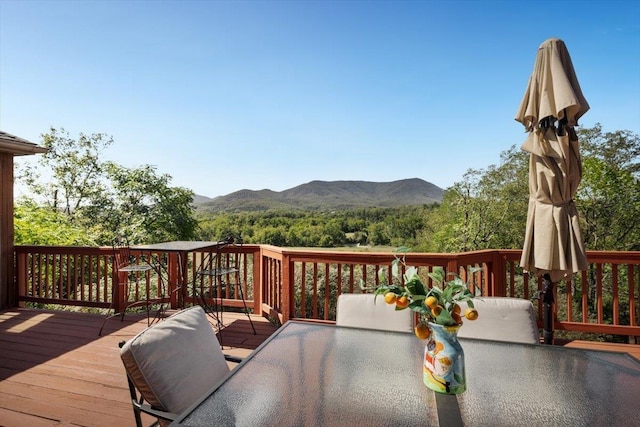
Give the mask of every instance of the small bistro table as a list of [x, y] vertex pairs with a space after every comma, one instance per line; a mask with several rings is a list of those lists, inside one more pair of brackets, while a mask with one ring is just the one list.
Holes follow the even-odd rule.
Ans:
[[[131, 249], [144, 252], [153, 253], [158, 253], [165, 252], [170, 254], [177, 255], [177, 262], [169, 260], [168, 265], [168, 273], [170, 277], [177, 275], [178, 279], [176, 284], [176, 288], [179, 297], [177, 303], [177, 307], [184, 308], [189, 284], [188, 273], [188, 256], [190, 252], [197, 251], [207, 251], [216, 249], [228, 243], [225, 241], [169, 241], [161, 243], [131, 246]], [[170, 268], [176, 264], [178, 267], [178, 272], [173, 272]]]
[[422, 381], [422, 361], [425, 342], [408, 333], [379, 331], [305, 322], [289, 321], [259, 347], [220, 383], [216, 385], [171, 425], [178, 426], [253, 426], [257, 425], [308, 426], [338, 425], [343, 426], [457, 426], [628, 425], [640, 419], [640, 363], [628, 354], [470, 339], [461, 339], [466, 361], [467, 391], [458, 396], [440, 395], [426, 388]]

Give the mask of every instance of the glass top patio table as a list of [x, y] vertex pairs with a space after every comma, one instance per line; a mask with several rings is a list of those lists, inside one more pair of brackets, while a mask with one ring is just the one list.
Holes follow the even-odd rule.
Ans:
[[340, 327], [332, 325], [290, 321], [277, 331], [222, 381], [177, 419], [172, 425], [197, 426], [244, 426], [267, 425], [292, 426], [438, 426], [464, 425], [475, 426], [592, 425], [625, 425], [640, 418], [640, 363], [627, 354], [469, 339], [461, 339], [466, 361], [467, 391], [455, 397], [431, 392], [422, 382], [422, 363], [425, 341], [418, 340], [413, 334]]

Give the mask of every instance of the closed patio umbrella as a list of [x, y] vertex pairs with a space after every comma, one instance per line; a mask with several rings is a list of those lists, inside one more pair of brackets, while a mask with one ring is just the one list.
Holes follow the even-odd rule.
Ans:
[[563, 41], [557, 38], [550, 38], [540, 45], [529, 83], [515, 119], [524, 125], [529, 134], [521, 149], [530, 153], [529, 186], [530, 195], [524, 244], [520, 264], [524, 270], [543, 277], [544, 288], [542, 292], [544, 307], [544, 342], [550, 345], [553, 340], [552, 306], [553, 302], [553, 284], [565, 277], [587, 268], [586, 255], [577, 212], [573, 199], [582, 176], [582, 165], [577, 136], [574, 129], [579, 118], [588, 111], [589, 106], [580, 89], [568, 51]]

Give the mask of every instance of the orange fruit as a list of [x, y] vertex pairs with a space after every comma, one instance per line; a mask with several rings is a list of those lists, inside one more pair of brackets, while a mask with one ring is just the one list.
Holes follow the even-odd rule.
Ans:
[[459, 315], [461, 311], [461, 309], [460, 305], [456, 304], [453, 307], [452, 314], [454, 313]]
[[419, 323], [415, 326], [414, 331], [415, 335], [420, 339], [426, 339], [431, 335], [431, 331], [427, 324], [421, 323]]
[[467, 308], [465, 311], [465, 317], [469, 320], [476, 320], [478, 317], [478, 311], [474, 308]]
[[384, 295], [384, 299], [387, 304], [393, 304], [395, 303], [397, 298], [396, 294], [392, 292], [389, 292]]
[[435, 317], [439, 316], [441, 312], [444, 308], [440, 305], [437, 305], [431, 309], [432, 315]]
[[403, 295], [403, 296], [400, 297], [396, 299], [396, 307], [401, 308], [405, 308], [409, 305], [409, 301], [407, 297]]
[[437, 298], [433, 296], [429, 296], [424, 300], [424, 304], [431, 309], [438, 305], [438, 300]]

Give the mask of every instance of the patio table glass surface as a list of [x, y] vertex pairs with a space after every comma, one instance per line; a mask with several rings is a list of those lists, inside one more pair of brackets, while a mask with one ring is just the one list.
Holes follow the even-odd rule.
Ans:
[[469, 339], [461, 339], [466, 361], [467, 391], [457, 396], [439, 395], [426, 388], [422, 381], [422, 361], [425, 343], [409, 333], [379, 331], [291, 321], [282, 327], [223, 380], [176, 420], [173, 425], [198, 426], [212, 425], [233, 426], [268, 425], [295, 426], [357, 425], [376, 426], [414, 426], [447, 425], [496, 426], [569, 425], [576, 426], [609, 425], [627, 425], [640, 417], [640, 363], [627, 354]]

